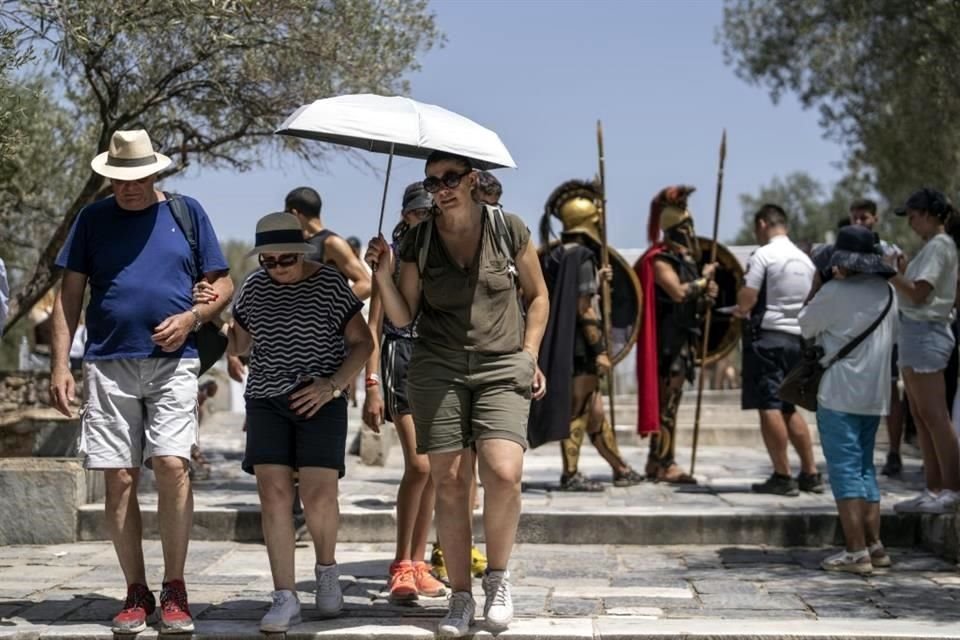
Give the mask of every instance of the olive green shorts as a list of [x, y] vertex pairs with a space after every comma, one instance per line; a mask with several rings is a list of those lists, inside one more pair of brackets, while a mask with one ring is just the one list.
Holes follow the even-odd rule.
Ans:
[[416, 426], [417, 450], [419, 454], [457, 451], [471, 447], [479, 439], [504, 439], [518, 443], [527, 450], [527, 426], [536, 362], [526, 351], [509, 354], [489, 354], [444, 348], [417, 340], [408, 370], [407, 393]]

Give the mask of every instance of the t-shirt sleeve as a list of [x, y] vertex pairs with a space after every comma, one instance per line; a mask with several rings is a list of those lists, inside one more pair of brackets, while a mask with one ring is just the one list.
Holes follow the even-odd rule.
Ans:
[[744, 284], [745, 286], [758, 291], [762, 288], [767, 264], [762, 251], [758, 249], [750, 257], [747, 264], [746, 272], [744, 276]]
[[942, 236], [937, 236], [929, 251], [922, 256], [922, 260], [918, 266], [917, 272], [913, 276], [914, 281], [923, 281], [935, 287], [940, 276], [950, 262], [949, 252], [954, 250], [952, 241]]
[[408, 231], [402, 239], [397, 250], [400, 260], [404, 262], [417, 262], [418, 258], [418, 250], [417, 241], [419, 236], [422, 235], [420, 228], [423, 224], [428, 224], [430, 221], [424, 221], [419, 225]]
[[337, 328], [338, 333], [342, 333], [353, 316], [363, 308], [363, 303], [354, 293], [346, 279], [337, 269], [329, 268], [335, 275], [331, 280], [330, 294], [332, 299], [331, 312], [331, 320]]
[[195, 200], [191, 198], [186, 200], [189, 206], [193, 209], [197, 223], [197, 239], [202, 273], [229, 271], [229, 266], [222, 252], [218, 239], [208, 216], [202, 206]]
[[233, 304], [232, 315], [237, 324], [249, 333], [250, 331], [248, 323], [249, 303], [249, 286], [250, 278], [248, 277], [241, 286]]
[[530, 238], [530, 231], [522, 219], [514, 214], [509, 214], [505, 213], [504, 217], [512, 243], [513, 258], [516, 259], [523, 249], [528, 245]]
[[72, 226], [66, 241], [55, 262], [56, 266], [86, 275], [90, 275], [87, 246], [87, 209], [83, 208], [79, 213]]

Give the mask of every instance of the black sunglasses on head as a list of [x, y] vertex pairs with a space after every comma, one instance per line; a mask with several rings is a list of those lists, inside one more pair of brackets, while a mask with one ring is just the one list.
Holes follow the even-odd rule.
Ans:
[[262, 254], [259, 257], [259, 264], [266, 269], [270, 270], [275, 269], [278, 267], [290, 267], [297, 263], [300, 257], [300, 254], [283, 254], [275, 259], [269, 258], [264, 258]]
[[454, 171], [449, 171], [439, 178], [434, 176], [427, 177], [422, 183], [425, 190], [431, 194], [439, 192], [443, 188], [453, 189], [460, 185], [462, 178], [472, 173], [472, 169], [469, 169], [464, 172], [459, 174]]

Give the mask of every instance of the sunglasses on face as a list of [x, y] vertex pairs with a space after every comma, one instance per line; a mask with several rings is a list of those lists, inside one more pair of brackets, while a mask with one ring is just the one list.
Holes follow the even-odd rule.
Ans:
[[259, 258], [259, 264], [267, 270], [271, 270], [280, 267], [286, 268], [292, 266], [298, 262], [300, 256], [297, 254], [283, 254], [275, 259], [271, 258], [264, 258], [261, 254]]
[[444, 174], [440, 177], [431, 176], [426, 178], [422, 183], [425, 190], [431, 194], [439, 192], [442, 188], [453, 189], [457, 187], [461, 182], [463, 178], [471, 173], [473, 169], [469, 169], [462, 173], [458, 173], [454, 171], [450, 171]]

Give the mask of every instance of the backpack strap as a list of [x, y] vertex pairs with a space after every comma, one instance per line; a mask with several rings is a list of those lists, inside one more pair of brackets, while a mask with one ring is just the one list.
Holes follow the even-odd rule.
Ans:
[[516, 252], [514, 246], [515, 240], [509, 226], [506, 224], [505, 215], [500, 205], [489, 205], [485, 204], [483, 206], [492, 230], [497, 241], [497, 248], [502, 255], [507, 259], [508, 265], [508, 269], [515, 283], [518, 281], [518, 271], [515, 261], [514, 256]]
[[192, 258], [192, 273], [193, 279], [196, 283], [202, 278], [203, 274], [200, 266], [199, 245], [194, 217], [182, 197], [163, 191], [164, 195], [170, 205], [173, 218], [183, 233], [190, 247]]
[[423, 274], [426, 266], [430, 243], [432, 238], [433, 228], [433, 219], [429, 218], [419, 224], [416, 228], [415, 246], [419, 247], [417, 264], [419, 278], [423, 281]]

